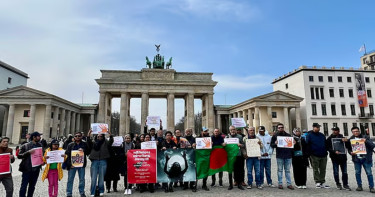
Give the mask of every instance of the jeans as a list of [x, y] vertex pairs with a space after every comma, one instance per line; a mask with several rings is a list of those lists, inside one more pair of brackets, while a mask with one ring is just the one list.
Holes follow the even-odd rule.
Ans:
[[358, 186], [362, 186], [361, 173], [361, 171], [362, 165], [366, 173], [368, 180], [369, 184], [369, 188], [374, 188], [374, 184], [372, 172], [371, 167], [372, 169], [372, 162], [367, 162], [366, 160], [362, 159], [363, 160], [359, 160], [359, 162], [354, 162], [355, 172], [356, 179], [357, 183]]
[[48, 187], [49, 197], [57, 197], [58, 195], [58, 170], [56, 169], [50, 169], [47, 176], [48, 178], [49, 185]]
[[0, 182], [2, 182], [6, 191], [6, 197], [12, 197], [13, 195], [14, 186], [13, 185], [13, 181], [11, 176], [7, 177], [4, 177], [0, 178]]
[[312, 162], [313, 172], [314, 172], [313, 175], [315, 183], [325, 183], [326, 168], [327, 162], [327, 157], [322, 157], [310, 156]]
[[72, 192], [74, 180], [75, 175], [78, 170], [79, 182], [79, 192], [81, 195], [84, 194], [85, 182], [85, 168], [81, 167], [76, 167], [78, 168], [72, 168], [68, 171], [68, 175], [67, 190], [66, 189], [67, 196], [72, 196]]
[[[22, 175], [22, 180], [20, 189], [19, 194], [20, 197], [25, 197], [26, 193], [26, 189], [27, 191], [27, 196], [30, 197], [28, 196], [32, 197], [35, 190], [35, 186], [37, 182], [39, 175], [40, 168], [35, 169], [33, 167], [33, 171], [27, 172], [23, 172]], [[27, 190], [27, 188], [28, 184], [29, 186]]]
[[291, 185], [291, 180], [290, 171], [292, 160], [291, 158], [287, 159], [277, 158], [278, 176], [278, 184], [281, 185], [283, 184], [283, 169], [285, 170], [285, 174], [286, 180], [288, 186]]
[[251, 157], [246, 159], [247, 173], [248, 181], [248, 185], [252, 185], [253, 181], [253, 175], [252, 173], [254, 168], [255, 176], [255, 182], [257, 186], [261, 185], [260, 174], [260, 162], [258, 158], [256, 157]]
[[95, 195], [95, 192], [97, 184], [98, 182], [99, 192], [100, 193], [104, 193], [105, 188], [104, 187], [104, 177], [106, 172], [107, 166], [107, 161], [105, 160], [92, 160], [90, 171], [91, 177], [91, 195]]
[[336, 161], [332, 160], [333, 168], [333, 173], [336, 184], [340, 184], [339, 173], [339, 167], [341, 168], [342, 176], [342, 181], [344, 186], [348, 185], [348, 179], [347, 168], [347, 164], [346, 160], [344, 161]]
[[260, 159], [260, 181], [262, 185], [264, 182], [264, 173], [266, 173], [267, 184], [272, 184], [271, 173], [271, 159]]

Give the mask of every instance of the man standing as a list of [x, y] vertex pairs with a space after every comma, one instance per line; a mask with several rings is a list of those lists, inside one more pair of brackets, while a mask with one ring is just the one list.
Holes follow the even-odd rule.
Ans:
[[[189, 128], [185, 130], [185, 137], [188, 142], [189, 142], [190, 146], [186, 147], [189, 149], [195, 148], [196, 144], [195, 138], [192, 135], [192, 129]], [[190, 190], [191, 188], [193, 192], [196, 192], [195, 181], [191, 181], [190, 184]], [[188, 186], [189, 182], [184, 182], [184, 186], [183, 190], [189, 189], [188, 188]]]
[[[332, 134], [327, 138], [326, 143], [327, 148], [329, 152], [333, 167], [333, 173], [337, 188], [337, 189], [341, 190], [344, 189], [350, 191], [352, 191], [351, 190], [348, 184], [347, 163], [347, 157], [346, 152], [340, 152], [336, 150], [334, 150], [333, 145], [333, 143], [345, 143], [348, 139], [344, 138], [342, 134], [340, 134], [340, 129], [337, 127], [333, 127], [332, 130]], [[343, 186], [341, 185], [339, 175], [339, 166], [341, 169]], [[335, 142], [331, 140], [334, 138], [339, 138], [343, 141], [341, 142]]]
[[313, 123], [313, 130], [308, 132], [310, 133], [306, 136], [306, 141], [308, 152], [310, 156], [314, 173], [313, 174], [316, 185], [316, 188], [330, 188], [329, 186], [324, 184], [325, 182], [326, 169], [327, 161], [327, 154], [328, 156], [326, 145], [326, 140], [325, 136], [321, 133], [320, 132], [320, 125], [317, 123]]
[[[13, 195], [13, 182], [11, 173], [6, 173], [8, 174], [4, 174], [0, 175], [0, 182], [2, 182], [6, 191], [6, 197], [12, 197]], [[15, 159], [12, 152], [13, 151], [12, 149], [8, 147], [9, 139], [8, 137], [2, 137], [4, 138], [0, 138], [0, 154], [10, 153], [10, 161], [12, 164], [15, 160]]]
[[[355, 170], [355, 174], [358, 187], [357, 187], [356, 191], [363, 191], [362, 185], [361, 174], [361, 168], [363, 167], [366, 173], [368, 180], [370, 191], [371, 193], [375, 193], [373, 177], [372, 170], [371, 172], [372, 164], [372, 156], [373, 152], [372, 152], [375, 147], [374, 143], [368, 138], [362, 135], [358, 127], [352, 127], [351, 132], [352, 130], [352, 135], [347, 142], [346, 146], [348, 149], [348, 153], [352, 156], [352, 160], [354, 164]], [[349, 141], [353, 139], [360, 139], [364, 141], [366, 149], [366, 154], [356, 154], [355, 150], [354, 152], [351, 145]]]
[[280, 122], [277, 126], [277, 130], [278, 130], [273, 136], [271, 140], [271, 147], [276, 148], [276, 155], [278, 170], [278, 187], [279, 189], [283, 189], [283, 168], [285, 171], [285, 175], [288, 189], [294, 190], [294, 188], [292, 185], [291, 180], [290, 171], [292, 160], [293, 149], [289, 148], [282, 148], [277, 146], [278, 143], [277, 138], [278, 136], [287, 137], [291, 137], [291, 135], [285, 132], [283, 123], [282, 125]]
[[[214, 131], [213, 135], [211, 137], [212, 142], [212, 146], [225, 146], [224, 141], [224, 139], [221, 135], [221, 134], [220, 130], [216, 128]], [[223, 172], [219, 172], [219, 186], [222, 187], [223, 187], [222, 176], [223, 178]], [[211, 187], [214, 187], [216, 182], [216, 174], [212, 175], [212, 180]]]
[[[38, 166], [32, 167], [31, 155], [35, 152], [34, 148], [38, 148], [43, 146], [40, 142], [41, 137], [39, 132], [33, 132], [30, 136], [31, 141], [21, 146], [21, 147], [20, 151], [18, 155], [18, 159], [22, 159], [22, 160], [19, 166], [19, 171], [23, 172], [22, 173], [22, 180], [19, 195], [21, 197], [25, 197], [27, 190], [27, 196], [29, 197], [33, 196], [33, 195], [38, 178], [41, 166]], [[28, 184], [30, 186], [27, 188]]]
[[[67, 156], [66, 164], [67, 164], [68, 175], [67, 190], [67, 197], [72, 197], [72, 192], [75, 174], [78, 172], [79, 180], [79, 192], [81, 197], [86, 197], [84, 190], [85, 186], [85, 169], [87, 162], [87, 155], [89, 155], [91, 151], [91, 140], [86, 141], [88, 142], [82, 141], [83, 136], [82, 132], [77, 132], [74, 137], [74, 141], [68, 145], [65, 155]], [[73, 150], [77, 150], [83, 152], [84, 154], [84, 160], [83, 167], [76, 167], [72, 166], [71, 155], [71, 154]]]
[[[209, 134], [209, 129], [205, 127], [204, 128], [203, 126], [202, 131], [199, 137], [210, 137]], [[203, 181], [202, 185], [202, 189], [206, 191], [209, 191], [209, 188], [207, 186], [207, 181], [208, 177], [204, 177], [206, 178], [203, 178], [202, 183]], [[197, 187], [198, 183], [198, 181], [197, 179], [195, 187]]]
[[[254, 168], [255, 177], [255, 180], [256, 186], [258, 189], [262, 189], [260, 177], [260, 162], [258, 157], [247, 157], [246, 160], [247, 171], [248, 183], [247, 189], [252, 189], [253, 178], [253, 174], [252, 173]], [[244, 140], [244, 144], [246, 144], [246, 140], [251, 139], [257, 139], [261, 150], [263, 147], [263, 146], [260, 139], [255, 135], [255, 127], [250, 127], [247, 132], [248, 133], [247, 137], [248, 138]]]
[[[244, 178], [244, 157], [243, 157], [241, 149], [245, 148], [244, 147], [243, 137], [239, 134], [238, 135], [236, 129], [234, 126], [230, 126], [229, 128], [230, 132], [229, 138], [238, 138], [239, 144], [238, 142], [239, 150], [237, 154], [236, 160], [234, 164], [234, 177], [236, 184], [237, 182], [237, 186], [240, 190], [244, 190], [244, 189], [241, 183], [243, 182]], [[230, 187], [229, 185], [228, 190], [232, 190], [233, 188], [233, 182], [232, 173], [229, 173], [229, 181]]]
[[257, 136], [261, 141], [263, 145], [263, 147], [261, 149], [260, 168], [260, 179], [262, 186], [264, 182], [264, 174], [266, 174], [267, 183], [269, 187], [276, 187], [272, 184], [271, 173], [271, 156], [273, 153], [273, 149], [271, 146], [271, 136], [267, 133], [265, 132], [265, 128], [264, 126], [260, 126], [259, 128], [259, 132]]

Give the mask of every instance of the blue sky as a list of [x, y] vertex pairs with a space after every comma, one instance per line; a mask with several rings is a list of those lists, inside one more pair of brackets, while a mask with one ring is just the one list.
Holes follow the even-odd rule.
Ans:
[[[100, 77], [100, 69], [112, 69], [139, 70], [145, 66], [145, 56], [151, 57], [156, 54], [154, 44], [161, 44], [161, 54], [168, 58], [173, 56], [173, 68], [178, 72], [214, 72], [214, 80], [219, 82], [215, 89], [214, 104], [235, 104], [250, 98], [272, 91], [271, 80], [303, 65], [314, 66], [360, 67], [360, 55], [358, 51], [362, 44], [366, 42], [367, 50], [375, 50], [374, 19], [373, 11], [375, 0], [360, 1], [316, 0], [312, 1], [282, 0], [259, 0], [255, 1], [241, 0], [190, 0], [100, 1], [96, 0], [76, 1], [71, 0], [61, 1], [38, 0], [34, 1], [9, 1], [0, 1], [0, 59], [28, 73], [30, 77], [28, 85], [33, 88], [48, 92], [77, 103], [82, 101], [82, 91], [85, 103], [98, 103], [98, 84], [93, 80]], [[165, 116], [166, 101], [151, 101], [162, 105], [150, 106], [150, 114], [160, 113]], [[140, 109], [139, 100], [133, 99], [131, 113], [138, 119]], [[182, 101], [176, 101], [176, 122], [184, 111]], [[114, 99], [114, 110], [118, 111], [118, 100]], [[200, 110], [198, 100], [196, 110]]]

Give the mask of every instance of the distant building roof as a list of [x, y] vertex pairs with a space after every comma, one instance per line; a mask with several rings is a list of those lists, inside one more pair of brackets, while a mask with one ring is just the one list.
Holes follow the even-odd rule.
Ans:
[[1, 61], [0, 62], [0, 66], [6, 69], [16, 73], [26, 78], [29, 78], [27, 73], [24, 72], [12, 66]]

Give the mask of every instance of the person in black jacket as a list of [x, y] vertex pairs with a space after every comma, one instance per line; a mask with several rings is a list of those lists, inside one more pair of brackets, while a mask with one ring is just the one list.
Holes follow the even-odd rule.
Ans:
[[[333, 168], [333, 173], [337, 188], [337, 189], [341, 190], [344, 189], [350, 191], [352, 191], [351, 190], [348, 184], [347, 163], [347, 157], [346, 152], [338, 152], [340, 151], [334, 149], [333, 144], [334, 143], [342, 143], [345, 149], [345, 147], [344, 143], [348, 140], [344, 138], [342, 134], [340, 134], [340, 129], [337, 127], [333, 127], [332, 130], [332, 134], [327, 138], [326, 142], [326, 146], [330, 156], [332, 162]], [[339, 177], [339, 166], [341, 169], [343, 186], [341, 185]], [[333, 138], [338, 138], [342, 140], [340, 141], [332, 141]]]
[[294, 136], [293, 137], [296, 142], [294, 145], [293, 154], [292, 158], [293, 172], [295, 183], [298, 189], [306, 189], [307, 173], [307, 166], [309, 165], [308, 158], [308, 157], [305, 139], [301, 136], [301, 132], [299, 128], [295, 128], [293, 132]]
[[[188, 141], [190, 145], [186, 148], [189, 149], [195, 148], [196, 144], [195, 138], [192, 135], [193, 132], [192, 129], [189, 128], [185, 130], [185, 137], [187, 141]], [[190, 181], [190, 190], [191, 188], [193, 192], [196, 192], [195, 181]], [[183, 190], [187, 190], [188, 188], [189, 182], [184, 182], [184, 185]]]
[[117, 184], [120, 179], [120, 174], [122, 166], [125, 162], [125, 149], [123, 144], [119, 145], [121, 146], [111, 146], [109, 150], [110, 152], [110, 157], [107, 161], [107, 169], [104, 179], [106, 183], [106, 188], [108, 193], [110, 193], [111, 187], [111, 183], [113, 180], [113, 190], [114, 192], [118, 192], [117, 188]]
[[[214, 133], [211, 137], [212, 141], [212, 146], [223, 146], [224, 144], [224, 139], [221, 134], [220, 130], [217, 127], [215, 130], [214, 128]], [[219, 187], [223, 187], [223, 182], [222, 180], [223, 176], [223, 172], [219, 172]], [[216, 179], [216, 174], [215, 174], [213, 175], [212, 176], [212, 180], [211, 187], [215, 187]]]
[[[161, 148], [162, 146], [162, 150], [171, 149], [176, 149], [177, 147], [176, 143], [172, 140], [172, 137], [173, 135], [171, 131], [167, 131], [165, 134], [165, 139], [162, 143]], [[166, 193], [169, 192], [174, 192], [173, 187], [173, 182], [169, 182], [169, 184], [167, 183], [163, 183], [163, 186]]]

